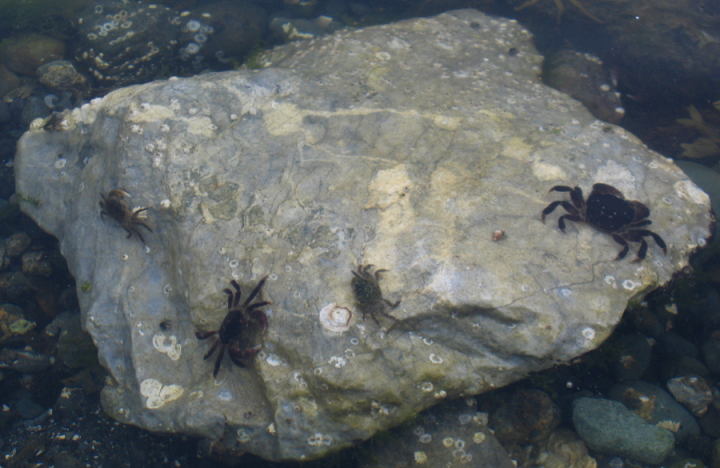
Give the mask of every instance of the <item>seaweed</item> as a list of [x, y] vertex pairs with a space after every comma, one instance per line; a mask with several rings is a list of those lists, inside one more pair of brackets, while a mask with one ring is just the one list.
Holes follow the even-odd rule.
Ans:
[[[686, 158], [699, 159], [716, 155], [720, 152], [720, 146], [717, 145], [720, 143], [720, 135], [716, 130], [709, 126], [695, 106], [691, 105], [688, 109], [690, 119], [684, 118], [676, 119], [676, 122], [688, 128], [693, 128], [704, 136], [699, 137], [689, 144], [683, 143], [680, 145], [684, 151], [681, 156]], [[713, 104], [716, 109], [720, 110], [720, 100]]]

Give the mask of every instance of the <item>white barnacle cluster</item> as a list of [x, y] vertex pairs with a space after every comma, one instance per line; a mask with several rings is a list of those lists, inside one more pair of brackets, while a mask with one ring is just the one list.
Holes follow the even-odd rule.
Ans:
[[[192, 59], [192, 66], [199, 67], [204, 57], [200, 53], [201, 49], [215, 31], [211, 25], [204, 24], [200, 21], [195, 19], [190, 19], [181, 29], [182, 33], [192, 34], [192, 41], [179, 50], [180, 58], [186, 61]], [[171, 24], [181, 24], [181, 20], [178, 16], [170, 20]]]
[[181, 397], [184, 391], [181, 386], [175, 384], [163, 386], [162, 383], [154, 379], [147, 379], [140, 383], [140, 391], [143, 396], [147, 398], [146, 403], [146, 408], [151, 409], [158, 409], [167, 403], [175, 400]]
[[449, 449], [453, 449], [452, 454], [453, 458], [461, 464], [469, 463], [472, 459], [472, 455], [464, 450], [465, 446], [465, 441], [461, 439], [455, 439], [448, 437], [442, 440], [443, 446]]
[[[75, 58], [86, 62], [90, 73], [98, 80], [113, 84], [113, 88], [122, 84], [132, 84], [149, 80], [155, 77], [163, 62], [168, 60], [173, 40], [166, 41], [167, 35], [147, 29], [147, 21], [152, 21], [159, 13], [160, 8], [171, 11], [168, 7], [145, 8], [138, 1], [134, 4], [126, 0], [121, 5], [127, 9], [109, 11], [100, 6], [86, 24], [83, 37], [85, 45]], [[147, 50], [141, 46], [140, 30], [151, 37], [164, 42], [154, 45], [152, 40], [147, 42]], [[120, 53], [113, 52], [114, 49], [124, 49]], [[100, 63], [95, 58], [101, 58]]]
[[304, 389], [305, 389], [309, 386], [305, 380], [300, 372], [294, 372], [292, 376], [293, 381], [297, 384], [299, 388]]
[[608, 275], [604, 277], [604, 279], [605, 283], [609, 285], [614, 289], [617, 289], [618, 287], [614, 276], [610, 275]]
[[333, 365], [337, 368], [341, 368], [345, 366], [347, 362], [346, 358], [335, 356], [331, 356], [331, 357], [328, 362], [329, 364]]
[[[105, 22], [97, 25], [95, 27], [99, 36], [106, 36], [111, 32], [118, 29], [128, 29], [132, 26], [132, 22], [130, 19], [131, 15], [125, 10], [122, 10], [113, 16], [109, 14], [105, 16]], [[102, 14], [103, 10], [102, 5], [95, 8], [96, 14]], [[87, 39], [90, 39], [89, 35]]]
[[[180, 358], [182, 350], [182, 345], [177, 342], [177, 338], [173, 335], [169, 337], [169, 338], [163, 335], [158, 334], [153, 336], [153, 346], [160, 352], [167, 355], [171, 360], [176, 361]], [[170, 342], [165, 344], [166, 338]]]
[[489, 414], [484, 412], [477, 412], [473, 419], [474, 422], [481, 425], [487, 426], [489, 418]]
[[313, 446], [328, 446], [332, 444], [333, 438], [329, 435], [325, 435], [321, 433], [316, 433], [307, 439], [308, 445]]

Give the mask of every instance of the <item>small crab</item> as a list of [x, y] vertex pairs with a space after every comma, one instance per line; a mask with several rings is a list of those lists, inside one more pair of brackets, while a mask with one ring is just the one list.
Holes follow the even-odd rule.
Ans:
[[383, 269], [379, 269], [375, 271], [374, 276], [369, 270], [374, 266], [370, 264], [366, 265], [358, 265], [357, 271], [350, 271], [354, 276], [351, 281], [355, 296], [360, 308], [363, 313], [363, 320], [368, 312], [372, 319], [379, 325], [376, 314], [379, 314], [394, 320], [396, 319], [386, 312], [386, 307], [393, 309], [399, 305], [400, 300], [393, 303], [383, 297], [379, 284], [380, 274], [389, 270]]
[[617, 255], [616, 260], [624, 258], [628, 252], [629, 248], [628, 242], [641, 242], [637, 258], [632, 262], [637, 262], [645, 258], [649, 246], [643, 237], [652, 237], [658, 246], [667, 254], [667, 248], [663, 239], [657, 234], [649, 230], [639, 228], [652, 224], [651, 220], [647, 219], [650, 213], [649, 208], [641, 202], [633, 200], [627, 200], [619, 190], [607, 184], [595, 183], [589, 197], [584, 201], [582, 190], [578, 187], [560, 186], [553, 186], [549, 191], [570, 192], [571, 202], [565, 200], [551, 202], [542, 212], [541, 218], [544, 223], [546, 216], [554, 211], [558, 206], [562, 206], [569, 214], [562, 215], [558, 220], [558, 228], [565, 233], [565, 220], [577, 222], [585, 222], [598, 229], [611, 235], [616, 242], [624, 247]]
[[267, 327], [267, 317], [265, 313], [257, 309], [272, 304], [268, 301], [262, 301], [250, 304], [260, 292], [269, 275], [265, 275], [257, 284], [243, 304], [239, 304], [241, 296], [241, 290], [239, 285], [235, 280], [231, 280], [231, 284], [235, 290], [235, 293], [228, 288], [223, 290], [228, 296], [228, 312], [219, 329], [214, 331], [195, 333], [197, 339], [204, 340], [215, 335], [219, 336], [202, 359], [207, 360], [219, 346], [219, 354], [215, 362], [213, 376], [217, 377], [226, 349], [234, 365], [245, 367], [241, 360], [254, 356], [260, 350], [261, 345], [247, 348], [243, 348], [245, 339], [243, 335], [250, 327], [252, 321], [256, 322], [260, 327], [263, 333]]
[[145, 245], [146, 243], [138, 227], [142, 226], [152, 233], [152, 229], [142, 221], [140, 214], [146, 211], [149, 208], [138, 208], [134, 210], [130, 209], [125, 199], [131, 196], [127, 193], [118, 189], [114, 189], [109, 192], [107, 197], [101, 193], [102, 200], [98, 203], [101, 209], [101, 217], [104, 221], [104, 216], [107, 215], [123, 227], [128, 234], [126, 238], [130, 238], [135, 233]]

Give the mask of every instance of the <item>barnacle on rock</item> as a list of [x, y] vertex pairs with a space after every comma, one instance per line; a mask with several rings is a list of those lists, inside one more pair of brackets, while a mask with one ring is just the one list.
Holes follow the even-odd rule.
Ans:
[[353, 314], [350, 308], [342, 307], [334, 303], [331, 303], [322, 308], [319, 313], [319, 320], [323, 327], [328, 330], [334, 332], [343, 332], [348, 330]]

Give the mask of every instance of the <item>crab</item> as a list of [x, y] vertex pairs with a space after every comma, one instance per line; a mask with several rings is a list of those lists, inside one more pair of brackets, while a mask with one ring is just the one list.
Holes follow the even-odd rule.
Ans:
[[601, 183], [595, 183], [589, 197], [585, 201], [582, 191], [579, 187], [559, 186], [552, 187], [549, 191], [570, 192], [571, 202], [565, 200], [551, 202], [542, 212], [541, 219], [545, 223], [545, 217], [554, 211], [558, 206], [562, 206], [568, 213], [559, 217], [558, 226], [561, 231], [565, 233], [565, 220], [577, 222], [585, 222], [599, 230], [611, 235], [615, 242], [623, 246], [615, 260], [623, 259], [629, 251], [629, 242], [641, 242], [636, 259], [632, 262], [638, 262], [645, 258], [648, 247], [645, 237], [652, 237], [657, 245], [667, 254], [667, 248], [663, 239], [657, 234], [647, 229], [641, 228], [652, 223], [648, 218], [650, 211], [648, 207], [639, 201], [627, 200], [619, 190], [612, 186]]
[[127, 238], [130, 238], [134, 233], [145, 244], [144, 238], [139, 229], [140, 225], [152, 233], [152, 229], [142, 220], [140, 214], [146, 211], [149, 208], [138, 208], [134, 210], [130, 209], [125, 199], [131, 196], [122, 190], [114, 189], [109, 192], [107, 196], [100, 194], [102, 199], [99, 203], [101, 210], [101, 217], [104, 221], [104, 216], [107, 215], [114, 220], [128, 232]]
[[[585, 15], [594, 21], [598, 23], [603, 24], [604, 22], [592, 14], [581, 4], [579, 0], [569, 0], [571, 4], [572, 4]], [[565, 9], [564, 5], [562, 0], [554, 0], [556, 6], [558, 11], [557, 16], [557, 23], [560, 24], [562, 15]], [[520, 6], [515, 8], [516, 12], [539, 3], [540, 0], [529, 0]]]
[[374, 275], [369, 271], [373, 267], [372, 263], [367, 265], [358, 265], [357, 271], [350, 270], [354, 276], [351, 281], [355, 297], [363, 314], [363, 320], [369, 312], [371, 318], [379, 325], [376, 315], [380, 314], [393, 320], [397, 320], [386, 311], [386, 306], [391, 310], [399, 306], [400, 300], [393, 303], [383, 297], [379, 283], [380, 277], [380, 273], [389, 271], [385, 269], [379, 269], [375, 271]]
[[197, 339], [202, 340], [217, 335], [218, 337], [203, 358], [207, 361], [219, 347], [219, 353], [214, 364], [213, 376], [217, 377], [226, 349], [233, 363], [240, 367], [246, 367], [241, 360], [251, 358], [260, 350], [261, 344], [254, 347], [245, 347], [245, 334], [250, 329], [252, 321], [258, 324], [263, 333], [267, 327], [267, 315], [259, 308], [272, 304], [268, 301], [261, 301], [250, 304], [259, 294], [269, 275], [265, 275], [259, 282], [244, 302], [240, 305], [241, 291], [240, 285], [233, 279], [230, 283], [236, 292], [234, 292], [228, 288], [224, 289], [224, 293], [228, 295], [228, 312], [219, 329], [212, 331], [195, 333]]

